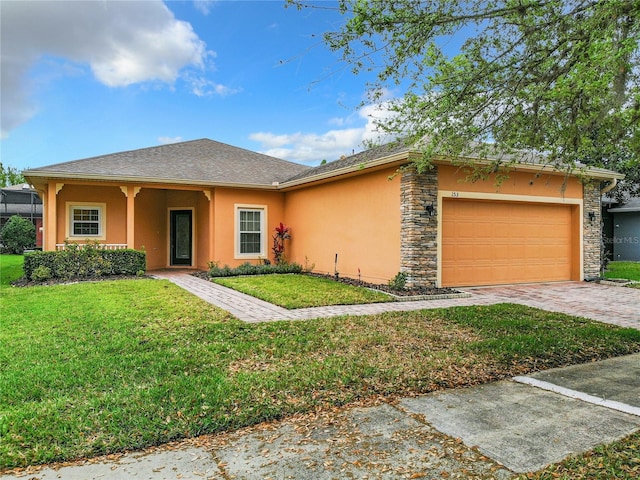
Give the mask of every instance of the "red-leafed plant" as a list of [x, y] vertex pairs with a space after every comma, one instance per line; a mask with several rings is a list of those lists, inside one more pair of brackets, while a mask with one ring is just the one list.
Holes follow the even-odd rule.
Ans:
[[273, 245], [272, 249], [274, 256], [274, 260], [275, 264], [279, 264], [285, 262], [285, 258], [284, 253], [285, 250], [284, 241], [291, 238], [291, 229], [281, 222], [275, 229], [276, 232], [273, 236]]

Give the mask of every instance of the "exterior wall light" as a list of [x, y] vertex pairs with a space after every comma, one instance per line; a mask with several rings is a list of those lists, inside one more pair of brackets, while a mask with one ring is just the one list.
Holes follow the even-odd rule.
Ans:
[[590, 211], [589, 213], [588, 211], [588, 218], [590, 222], [594, 222], [596, 218], [596, 213], [594, 211]]
[[426, 205], [425, 206], [425, 210], [428, 216], [433, 216], [435, 212], [433, 203], [430, 204]]

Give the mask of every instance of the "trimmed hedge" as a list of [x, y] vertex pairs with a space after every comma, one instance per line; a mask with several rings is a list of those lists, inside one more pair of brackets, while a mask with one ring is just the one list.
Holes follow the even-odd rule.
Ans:
[[69, 279], [74, 278], [93, 278], [112, 275], [140, 275], [146, 271], [146, 252], [129, 249], [117, 250], [107, 250], [94, 247], [81, 248], [76, 247], [58, 251], [33, 252], [25, 254], [24, 263], [25, 277], [30, 280], [46, 280], [47, 272], [53, 278]]
[[244, 263], [238, 267], [232, 268], [227, 265], [219, 267], [218, 262], [209, 262], [209, 278], [220, 277], [225, 277], [245, 275], [283, 274], [284, 273], [300, 273], [304, 270], [301, 265], [295, 263], [263, 264], [254, 265], [249, 263]]

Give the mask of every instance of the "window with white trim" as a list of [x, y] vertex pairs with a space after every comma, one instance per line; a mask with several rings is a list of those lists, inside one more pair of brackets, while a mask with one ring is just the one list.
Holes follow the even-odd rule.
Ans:
[[98, 237], [102, 236], [102, 224], [103, 212], [101, 207], [97, 206], [72, 206], [70, 210], [70, 236], [75, 237]]
[[265, 256], [265, 232], [264, 228], [265, 222], [265, 208], [254, 208], [237, 206], [236, 215], [236, 256], [240, 258], [256, 258]]

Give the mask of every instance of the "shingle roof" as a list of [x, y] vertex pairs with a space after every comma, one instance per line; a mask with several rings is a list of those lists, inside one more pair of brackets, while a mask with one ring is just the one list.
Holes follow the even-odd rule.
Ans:
[[[419, 144], [408, 143], [402, 140], [389, 143], [381, 145], [348, 157], [344, 157], [340, 159], [299, 173], [287, 179], [285, 184], [311, 181], [315, 178], [332, 176], [332, 171], [338, 176], [343, 169], [367, 166], [388, 159], [390, 163], [397, 161], [397, 154], [407, 154], [406, 158], [407, 162], [411, 153], [419, 154], [420, 150]], [[505, 165], [512, 164], [518, 167], [529, 166], [555, 170], [563, 173], [567, 167], [553, 165], [545, 156], [532, 151], [515, 151], [511, 153], [492, 152], [491, 148], [483, 150], [480, 144], [471, 144], [471, 150], [465, 157], [474, 162], [487, 161], [497, 161]], [[594, 178], [603, 179], [622, 178], [625, 176], [610, 170], [593, 167], [588, 167], [576, 161], [576, 171]], [[446, 157], [437, 156], [439, 161], [446, 160]]]
[[286, 182], [290, 182], [320, 175], [345, 168], [366, 164], [373, 161], [399, 153], [409, 152], [413, 149], [406, 144], [399, 142], [394, 142], [372, 148], [351, 156], [341, 158], [337, 160], [307, 170], [299, 173], [294, 176], [287, 179]]
[[[189, 183], [201, 185], [230, 185], [264, 187], [278, 185], [284, 186], [312, 182], [320, 177], [329, 177], [370, 165], [375, 165], [377, 161], [395, 162], [400, 154], [409, 154], [418, 150], [412, 145], [399, 141], [383, 145], [346, 157], [313, 168], [207, 139], [196, 140], [117, 153], [62, 163], [33, 169], [24, 172], [25, 177], [73, 178], [121, 180], [132, 180], [165, 183]], [[623, 178], [619, 174], [605, 169], [590, 168], [583, 172], [595, 178]], [[520, 165], [534, 165], [545, 166], [538, 155], [530, 154], [517, 160]], [[514, 160], [508, 156], [502, 156], [501, 161]]]
[[609, 212], [636, 212], [640, 211], [640, 197], [628, 197], [625, 202], [613, 208], [608, 209]]
[[174, 181], [216, 185], [221, 184], [254, 185], [259, 186], [270, 185], [307, 171], [310, 167], [207, 139], [200, 139], [191, 141], [146, 148], [83, 159], [27, 170], [24, 175], [62, 177], [66, 176], [95, 178], [126, 179], [136, 178], [164, 183]]
[[16, 191], [23, 192], [23, 191], [28, 193], [33, 192], [35, 192], [28, 183], [22, 183], [20, 184], [14, 185], [10, 185], [2, 188], [1, 190], [6, 191]]

